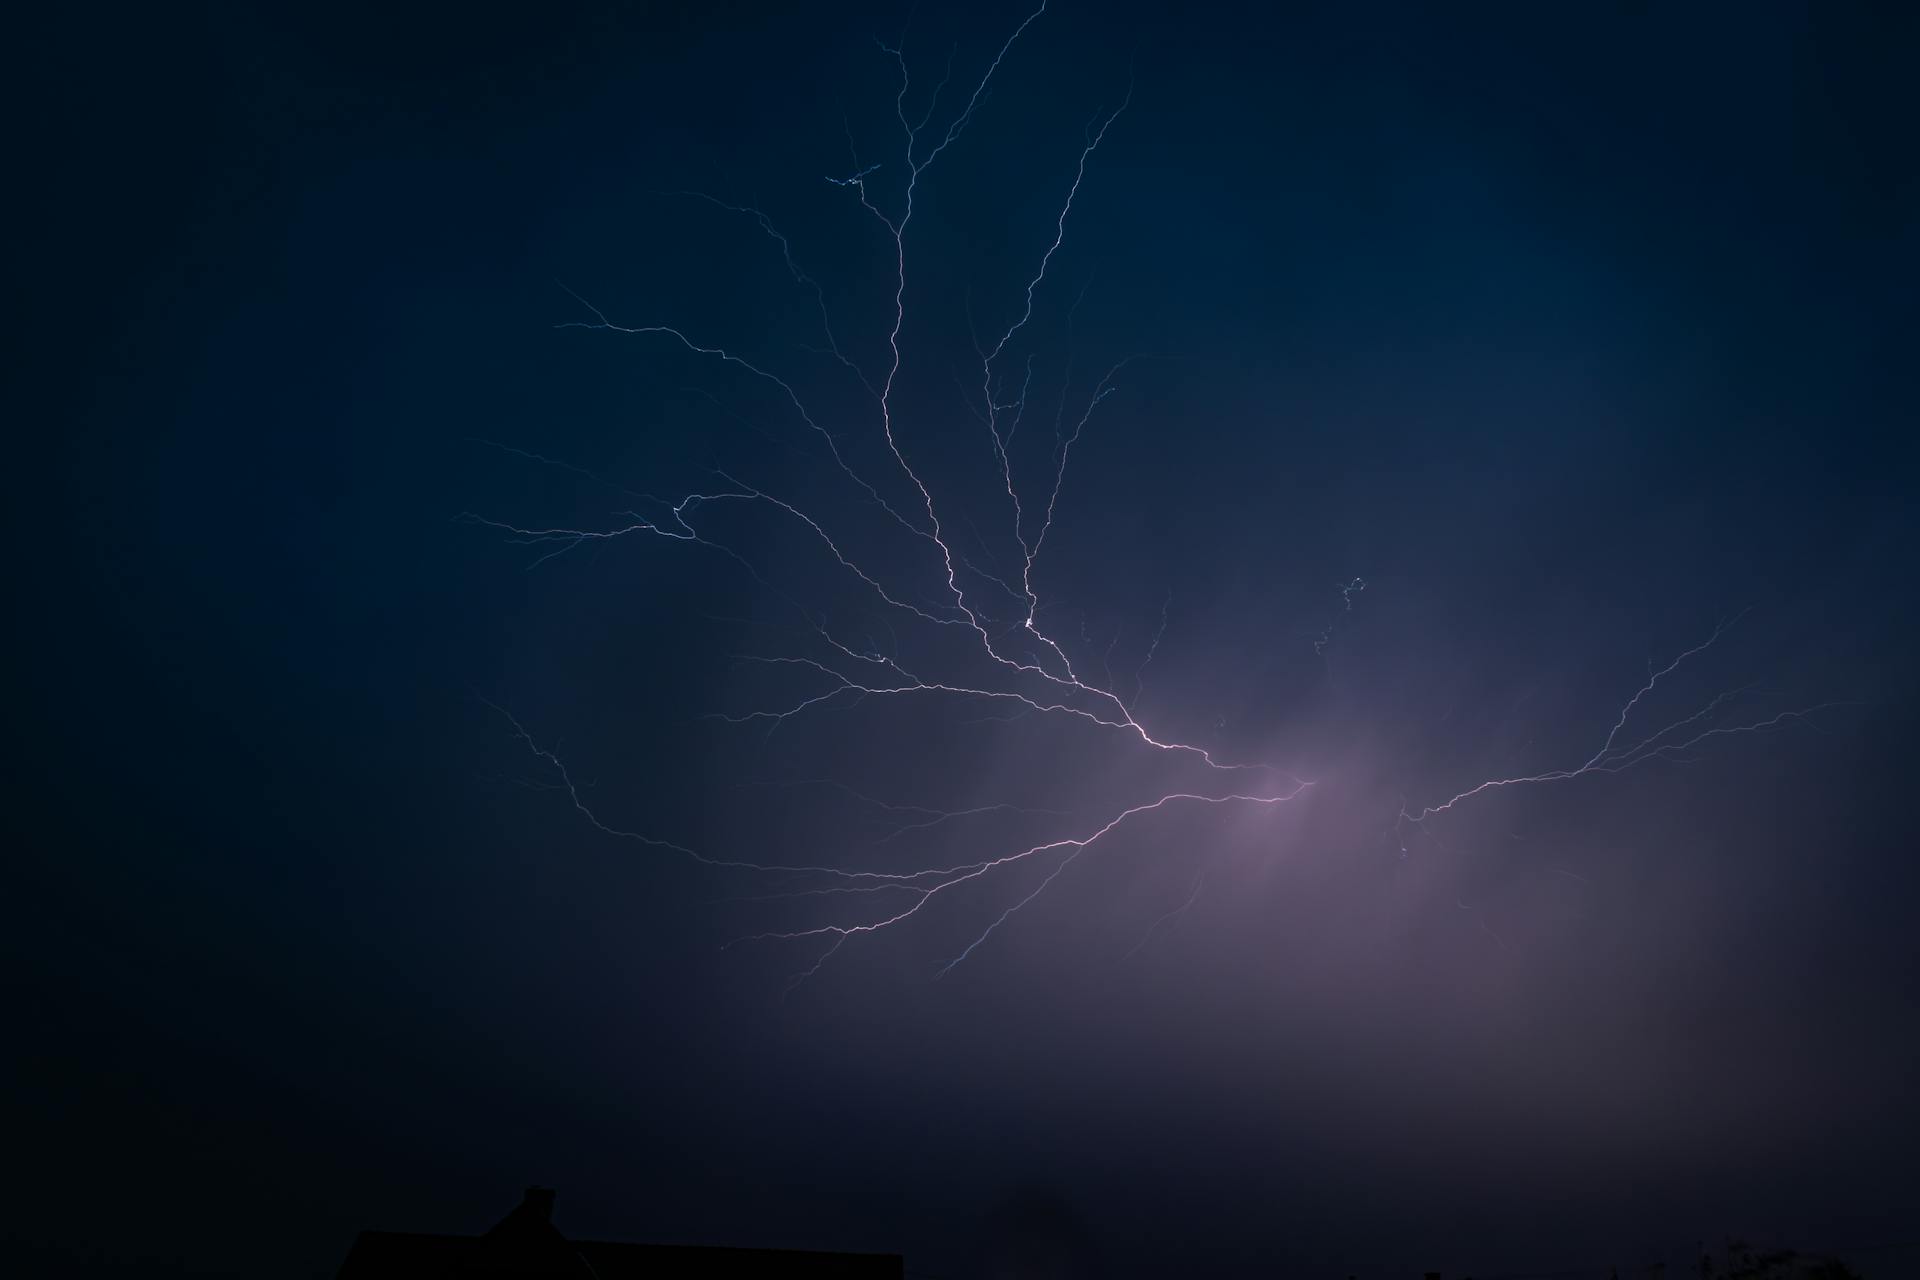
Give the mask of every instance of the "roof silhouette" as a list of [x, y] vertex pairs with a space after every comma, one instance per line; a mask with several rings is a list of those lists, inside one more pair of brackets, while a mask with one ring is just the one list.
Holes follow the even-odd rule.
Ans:
[[901, 1255], [663, 1245], [568, 1240], [551, 1222], [554, 1191], [532, 1186], [517, 1207], [484, 1235], [471, 1236], [362, 1230], [337, 1274], [338, 1280], [588, 1280], [660, 1280], [683, 1277], [779, 1277], [797, 1280], [900, 1280], [905, 1271]]

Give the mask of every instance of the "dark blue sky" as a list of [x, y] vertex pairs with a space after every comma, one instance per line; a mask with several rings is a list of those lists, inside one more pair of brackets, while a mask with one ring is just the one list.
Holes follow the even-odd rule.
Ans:
[[[1914, 19], [1894, 5], [1134, 7], [1053, 4], [1012, 48], [966, 130], [917, 185], [894, 425], [969, 561], [1017, 578], [1020, 557], [979, 403], [974, 335], [1007, 330], [1053, 231], [1087, 125], [1120, 105], [1001, 372], [1035, 370], [1015, 471], [1024, 496], [1048, 489], [1056, 403], [1083, 407], [1104, 370], [1138, 353], [1077, 444], [1035, 583], [1065, 654], [1158, 734], [1315, 781], [1297, 803], [1158, 814], [1103, 841], [943, 978], [932, 976], [1045, 874], [1025, 864], [944, 895], [906, 927], [853, 939], [796, 990], [819, 942], [733, 945], [741, 935], [869, 918], [871, 903], [761, 898], [817, 883], [721, 871], [594, 831], [491, 703], [559, 754], [603, 821], [729, 859], [893, 869], [962, 863], [1080, 834], [1167, 792], [1284, 791], [1281, 773], [1221, 776], [1085, 722], [956, 697], [848, 698], [779, 725], [715, 722], [831, 687], [741, 654], [839, 662], [808, 626], [925, 674], [978, 678], [945, 633], [880, 605], [767, 503], [713, 504], [700, 529], [754, 564], [643, 533], [537, 558], [485, 524], [610, 530], [727, 474], [817, 515], [861, 565], [925, 608], [947, 608], [938, 560], [849, 485], [776, 388], [659, 338], [556, 327], [577, 320], [673, 325], [779, 372], [891, 504], [916, 501], [855, 378], [820, 354], [819, 311], [753, 221], [675, 192], [765, 209], [822, 292], [849, 360], [883, 376], [895, 285], [891, 240], [846, 187], [851, 140], [888, 215], [903, 208], [891, 8], [742, 6], [126, 11], [34, 19], [17, 32], [17, 344], [14, 761], [5, 942], [14, 983], [5, 1231], [44, 1274], [237, 1274], [328, 1275], [359, 1227], [476, 1231], [541, 1180], [578, 1236], [903, 1251], [925, 1275], [1176, 1274], [1195, 1255], [1221, 1274], [1541, 1271], [1669, 1258], [1728, 1233], [1825, 1248], [1907, 1240], [1915, 1206], [1914, 632]], [[1503, 789], [1412, 828], [1401, 818], [1473, 786], [1586, 761], [1650, 669], [1740, 619], [1636, 710], [1644, 735], [1738, 689], [1701, 727], [1847, 704], [1605, 777]], [[953, 56], [935, 138], [1026, 11], [920, 7], [905, 37], [917, 107]], [[935, 811], [1012, 806], [891, 835]]]

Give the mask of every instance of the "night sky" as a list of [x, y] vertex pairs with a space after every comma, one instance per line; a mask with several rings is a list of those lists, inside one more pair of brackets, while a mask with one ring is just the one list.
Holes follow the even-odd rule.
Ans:
[[[1900, 5], [1122, 7], [1055, 0], [1029, 26], [1019, 5], [813, 6], [116, 7], [34, 18], [13, 30], [15, 294], [11, 660], [4, 1244], [23, 1274], [330, 1276], [358, 1230], [482, 1231], [535, 1182], [558, 1187], [557, 1224], [579, 1238], [896, 1251], [929, 1277], [1518, 1273], [1689, 1263], [1729, 1235], [1851, 1255], [1866, 1275], [1912, 1274], [1920, 1231], [1920, 872], [1914, 860], [1916, 271], [1915, 18]], [[890, 882], [833, 875], [969, 867], [1036, 849], [977, 875]], [[904, 118], [920, 131], [901, 286], [893, 239], [909, 192]], [[1080, 423], [1033, 573], [1033, 630], [1020, 574]]]

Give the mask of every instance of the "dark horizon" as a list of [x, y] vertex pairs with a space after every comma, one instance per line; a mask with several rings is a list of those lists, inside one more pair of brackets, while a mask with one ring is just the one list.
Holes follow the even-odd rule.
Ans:
[[1869, 1277], [1920, 1273], [1920, 1030], [1911, 772], [1916, 737], [1915, 244], [1914, 11], [1896, 5], [1122, 7], [1039, 1], [981, 7], [687, 5], [34, 12], [20, 29], [20, 373], [13, 821], [5, 935], [14, 987], [5, 1245], [37, 1275], [332, 1276], [361, 1229], [479, 1234], [531, 1184], [556, 1187], [570, 1239], [904, 1254], [908, 1275], [1500, 1275], [1692, 1265], [1731, 1238], [1840, 1257]]

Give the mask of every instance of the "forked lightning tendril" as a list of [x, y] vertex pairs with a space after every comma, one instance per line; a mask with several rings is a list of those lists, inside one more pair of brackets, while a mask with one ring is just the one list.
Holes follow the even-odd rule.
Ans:
[[[867, 395], [860, 418], [830, 431], [797, 389], [797, 382], [732, 347], [666, 323], [624, 324], [576, 293], [589, 318], [562, 326], [666, 344], [770, 388], [832, 462], [854, 508], [805, 507], [770, 484], [715, 471], [712, 485], [667, 498], [651, 497], [604, 528], [553, 527], [468, 517], [538, 551], [536, 566], [579, 547], [637, 536], [695, 545], [729, 559], [800, 619], [803, 651], [744, 655], [743, 662], [792, 673], [802, 690], [778, 705], [713, 714], [724, 723], [778, 726], [832, 705], [871, 698], [985, 706], [990, 718], [1052, 716], [1216, 774], [1257, 780], [1237, 788], [1169, 789], [1050, 839], [1015, 841], [964, 860], [928, 859], [892, 871], [854, 870], [834, 860], [712, 856], [676, 842], [614, 827], [587, 806], [565, 763], [504, 710], [496, 708], [593, 829], [726, 871], [780, 878], [760, 900], [810, 898], [845, 906], [834, 922], [758, 933], [739, 941], [825, 942], [795, 981], [804, 981], [853, 940], [894, 929], [960, 897], [954, 889], [1013, 881], [1003, 907], [937, 970], [944, 975], [978, 950], [1110, 834], [1167, 810], [1274, 809], [1316, 785], [1268, 762], [1219, 759], [1212, 748], [1151, 729], [1135, 714], [1145, 676], [1168, 630], [1171, 590], [1125, 697], [1111, 674], [1118, 629], [1102, 651], [1087, 637], [1102, 673], [1097, 680], [1048, 626], [1036, 567], [1059, 515], [1072, 453], [1139, 357], [1120, 359], [1068, 409], [1074, 370], [1068, 352], [1041, 503], [1026, 503], [1015, 456], [1034, 378], [1035, 354], [1011, 355], [1034, 319], [1091, 168], [1132, 98], [1132, 87], [1088, 122], [1076, 157], [1065, 157], [1051, 235], [1011, 293], [1010, 321], [988, 343], [975, 338], [978, 372], [959, 385], [964, 407], [986, 430], [982, 445], [996, 463], [1018, 564], [997, 564], [986, 540], [966, 517], [977, 559], [962, 554], [950, 537], [952, 503], [909, 457], [924, 426], [898, 404], [915, 213], [925, 177], [975, 123], [994, 79], [1047, 6], [1042, 2], [1008, 36], [945, 125], [933, 125], [952, 66], [916, 117], [907, 105], [914, 86], [903, 44], [879, 46], [897, 69], [897, 153], [827, 181], [851, 193], [884, 238], [892, 265], [885, 370], [873, 377], [845, 352], [821, 283], [801, 265], [793, 242], [762, 209], [698, 192], [677, 192], [748, 220], [776, 245], [792, 284], [812, 297], [826, 347], [804, 347], [849, 369]], [[1628, 699], [1597, 752], [1576, 767], [1485, 780], [1415, 811], [1402, 804], [1396, 827], [1403, 835], [1490, 791], [1563, 781], [1679, 758], [1711, 740], [1804, 721], [1817, 707], [1724, 725], [1715, 718], [1741, 690], [1729, 691], [1621, 747], [1628, 725], [1662, 679], [1716, 643], [1728, 623], [1657, 671]], [[703, 518], [719, 508], [764, 510], [815, 551], [894, 640], [886, 653], [868, 636], [835, 631], [825, 611], [792, 594]], [[890, 803], [825, 778], [821, 782], [893, 816], [890, 832], [866, 848], [904, 849], [927, 832], [991, 814], [1068, 819], [1069, 812], [1003, 804], [971, 804], [950, 810]], [[971, 666], [932, 669], [903, 654], [895, 626], [963, 639]], [[863, 475], [841, 443], [862, 429], [884, 450], [883, 478]], [[877, 507], [895, 544], [882, 555], [865, 546], [848, 514]], [[1134, 951], [1194, 903], [1205, 876], [1200, 872], [1185, 900], [1150, 923]], [[1368, 583], [1356, 576], [1340, 586], [1344, 618]], [[528, 460], [589, 474], [567, 463], [501, 445]], [[895, 208], [875, 179], [900, 174]], [[1335, 628], [1330, 622], [1312, 646], [1323, 657]], [[1035, 868], [1038, 880], [1014, 878], [1021, 868]]]

